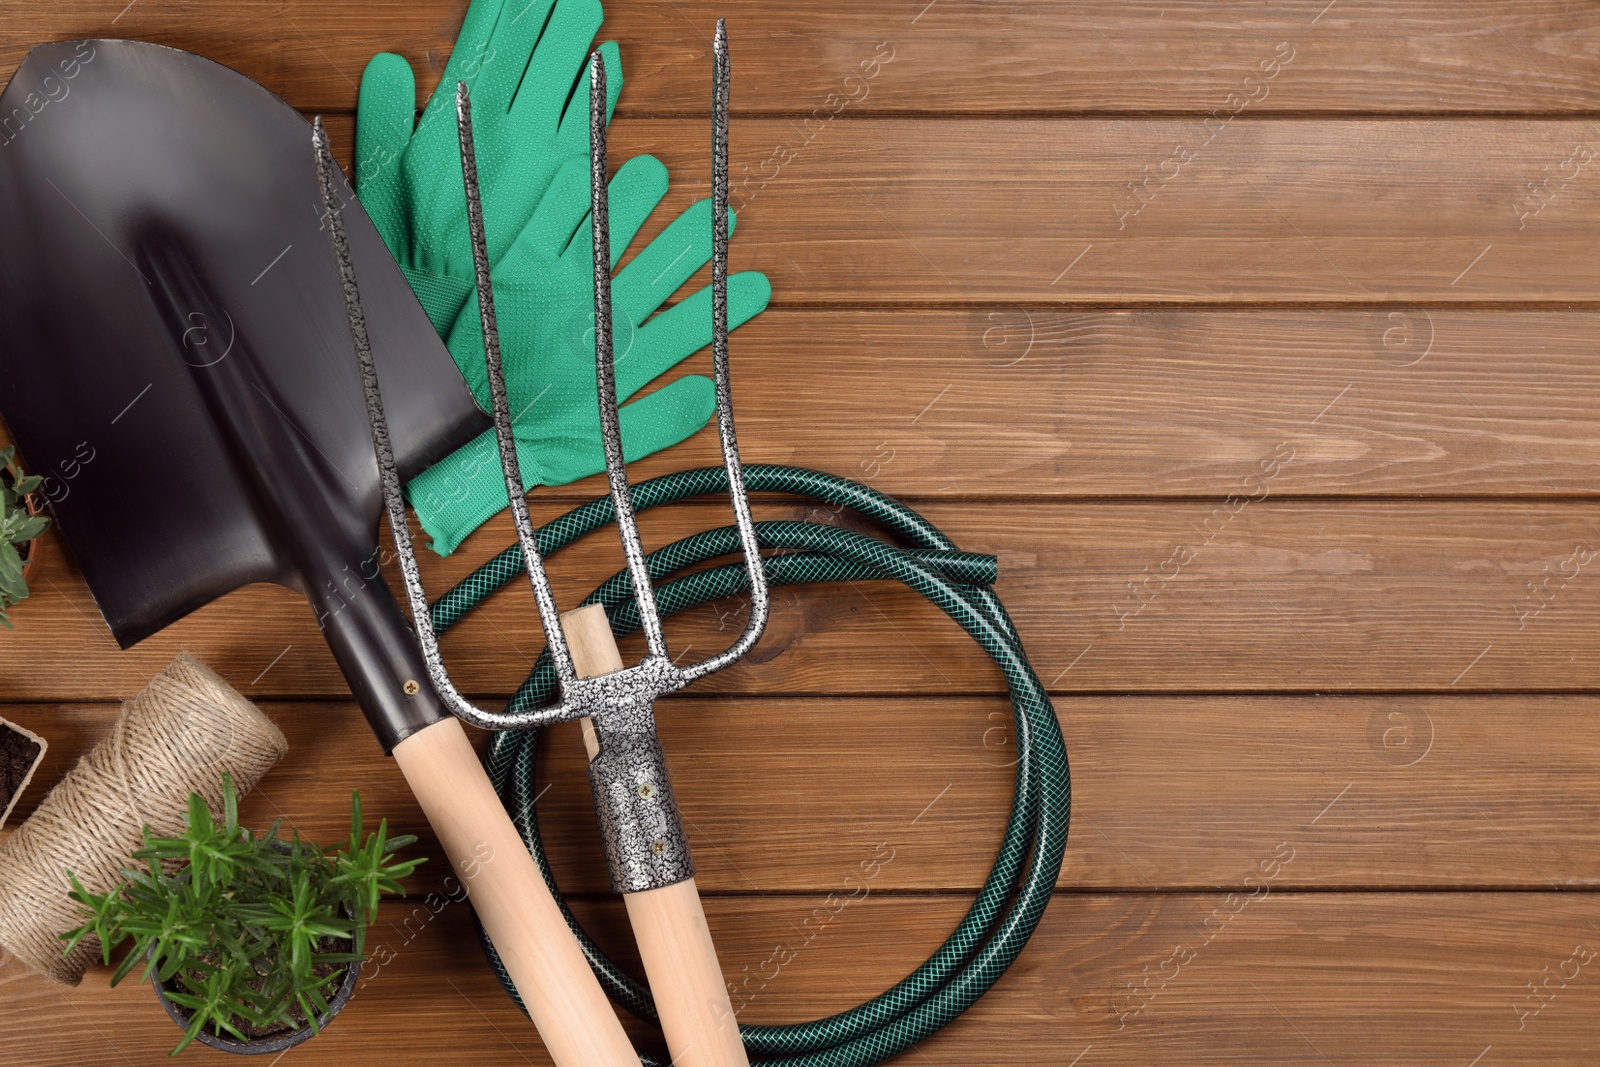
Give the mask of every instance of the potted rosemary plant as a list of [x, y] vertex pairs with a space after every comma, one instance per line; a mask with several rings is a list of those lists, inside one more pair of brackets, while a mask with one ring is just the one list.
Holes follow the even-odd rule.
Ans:
[[49, 520], [41, 514], [33, 495], [43, 480], [37, 476], [27, 476], [16, 462], [13, 447], [0, 448], [0, 624], [11, 629], [7, 610], [28, 596], [27, 572], [37, 556], [37, 538], [48, 528]]
[[364, 958], [365, 936], [383, 894], [403, 892], [398, 880], [411, 873], [424, 859], [392, 860], [393, 853], [417, 840], [412, 834], [388, 838], [386, 820], [363, 840], [360, 792], [353, 793], [350, 839], [332, 851], [299, 838], [279, 839], [280, 820], [259, 836], [238, 824], [236, 794], [230, 777], [224, 775], [224, 810], [217, 819], [200, 796], [191, 793], [186, 831], [178, 838], [158, 838], [146, 827], [144, 846], [133, 855], [147, 865], [145, 870], [124, 869], [124, 881], [103, 895], [86, 890], [69, 870], [71, 894], [87, 921], [64, 937], [68, 951], [86, 936], [98, 936], [108, 965], [115, 948], [133, 942], [111, 977], [113, 987], [145, 960], [141, 981], [153, 979], [161, 1003], [184, 1030], [173, 1056], [195, 1041], [240, 1054], [280, 1052], [317, 1034], [349, 1000]]

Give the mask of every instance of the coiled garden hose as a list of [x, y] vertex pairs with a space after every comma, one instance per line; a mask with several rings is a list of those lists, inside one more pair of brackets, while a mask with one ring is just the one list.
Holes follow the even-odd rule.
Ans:
[[[1070, 783], [1065, 745], [1046, 689], [1032, 670], [1011, 621], [990, 586], [995, 578], [994, 558], [960, 552], [952, 541], [914, 510], [860, 483], [803, 468], [756, 464], [743, 469], [749, 491], [795, 495], [870, 518], [910, 546], [905, 549], [839, 526], [803, 521], [757, 522], [766, 573], [772, 586], [895, 578], [924, 595], [973, 636], [1001, 670], [1011, 695], [1017, 743], [1016, 780], [1010, 816], [994, 866], [965, 918], [933, 956], [886, 992], [854, 1008], [814, 1022], [780, 1026], [740, 1025], [752, 1062], [790, 1067], [863, 1067], [888, 1059], [945, 1026], [987, 991], [1020, 953], [1048, 905], [1066, 845], [1070, 810]], [[656, 1022], [650, 991], [603, 954], [569, 911], [550, 872], [535, 814], [537, 730], [495, 734], [485, 758], [488, 772], [601, 983], [613, 1000], [641, 1019]], [[652, 553], [647, 560], [663, 616], [737, 594], [747, 588], [743, 565], [721, 565], [666, 580], [686, 568], [740, 551], [735, 527], [698, 533]], [[432, 605], [433, 624], [440, 633], [525, 570], [520, 547], [513, 545], [473, 573]], [[728, 491], [724, 468], [708, 467], [665, 476], [635, 485], [632, 495], [636, 510]], [[547, 556], [614, 520], [609, 496], [576, 508], [538, 530], [538, 548]], [[639, 628], [629, 578], [625, 569], [601, 585], [583, 603], [603, 603], [619, 638]], [[509, 703], [508, 712], [541, 706], [555, 695], [555, 675], [546, 652]], [[488, 939], [484, 947], [509, 994], [518, 995]]]

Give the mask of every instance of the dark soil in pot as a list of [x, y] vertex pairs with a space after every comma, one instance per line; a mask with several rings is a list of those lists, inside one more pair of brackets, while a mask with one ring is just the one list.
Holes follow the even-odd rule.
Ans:
[[21, 793], [28, 783], [45, 750], [44, 740], [0, 717], [0, 825], [4, 824]]

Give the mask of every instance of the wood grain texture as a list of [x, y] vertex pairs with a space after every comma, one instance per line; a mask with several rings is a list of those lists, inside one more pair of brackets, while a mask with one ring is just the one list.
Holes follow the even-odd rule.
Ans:
[[[952, 305], [993, 310], [1009, 303], [1052, 308], [1113, 305], [1321, 304], [1362, 307], [1417, 302], [1427, 305], [1593, 304], [1600, 276], [1592, 251], [1600, 231], [1600, 127], [1579, 119], [1231, 119], [1009, 119], [984, 122], [944, 119], [839, 120], [803, 127], [788, 119], [753, 118], [737, 124], [730, 135], [731, 201], [740, 225], [731, 246], [731, 267], [764, 271], [773, 283], [773, 306]], [[630, 256], [710, 188], [703, 120], [623, 118], [612, 126], [610, 157], [618, 163], [642, 152], [657, 156], [670, 170], [672, 190], [635, 239]], [[334, 146], [347, 167], [354, 123], [329, 122]], [[709, 282], [708, 267], [683, 292]]]
[[[1442, 0], [1342, 0], [1328, 9], [1315, 2], [1225, 9], [1198, 0], [1149, 6], [1102, 0], [1013, 3], [949, 0], [865, 5], [836, 0], [807, 5], [683, 2], [609, 6], [600, 38], [620, 41], [627, 87], [618, 110], [625, 114], [700, 114], [706, 106], [709, 37], [717, 16], [729, 18], [735, 60], [734, 110], [804, 115], [833, 106], [829, 94], [848, 98], [851, 112], [1009, 113], [1091, 111], [1212, 111], [1239, 93], [1261, 111], [1432, 112], [1585, 112], [1600, 104], [1600, 78], [1593, 63], [1600, 20], [1592, 10], [1548, 0], [1493, 0], [1465, 5]], [[466, 5], [464, 0], [370, 0], [356, 5], [303, 0], [245, 0], [222, 7], [199, 0], [86, 0], [52, 7], [11, 0], [3, 8], [11, 34], [0, 51], [0, 79], [40, 40], [92, 36], [135, 37], [193, 50], [235, 67], [304, 108], [352, 110], [363, 65], [377, 51], [399, 51], [412, 62], [424, 100], [447, 61]], [[1286, 42], [1294, 59], [1262, 87], [1245, 81]], [[868, 79], [860, 63], [877, 53], [894, 57]]]
[[[1593, 697], [1067, 697], [1056, 700], [1074, 771], [1074, 824], [1060, 885], [1081, 890], [1193, 889], [1235, 885], [1287, 835], [1302, 835], [1310, 847], [1278, 882], [1284, 888], [1326, 890], [1364, 887], [1586, 889], [1600, 883], [1600, 801], [1587, 786], [1600, 759], [1600, 701]], [[660, 730], [706, 893], [842, 892], [859, 859], [886, 843], [897, 855], [873, 883], [882, 891], [974, 891], [988, 872], [1010, 802], [1014, 737], [1007, 704], [999, 698], [906, 698], [716, 699], [690, 696], [660, 702]], [[309, 838], [334, 840], [347, 824], [348, 793], [358, 787], [369, 810], [386, 814], [394, 831], [419, 833], [441, 872], [445, 861], [397, 768], [381, 755], [352, 704], [276, 701], [262, 706], [290, 739], [291, 753], [244, 803], [245, 818], [261, 826], [280, 816]], [[562, 726], [541, 745], [538, 818], [560, 885], [572, 892], [607, 895], [609, 887], [576, 727]], [[114, 705], [7, 705], [7, 715], [54, 740], [39, 781], [52, 782], [110, 726]], [[37, 784], [23, 797], [17, 820], [31, 812], [45, 788]]]
[[[1261, 467], [1278, 455], [1300, 455], [1292, 441], [1237, 468], [1238, 490], [1221, 501], [1068, 504], [931, 502], [924, 512], [964, 548], [998, 555], [1002, 594], [1041, 675], [1057, 692], [1242, 691], [1559, 691], [1600, 687], [1600, 663], [1590, 654], [1600, 587], [1594, 576], [1600, 531], [1588, 504], [1524, 502], [1301, 501], [1276, 499], [1277, 484]], [[126, 652], [118, 651], [80, 580], [57, 548], [42, 559], [35, 586], [43, 592], [17, 612], [19, 628], [0, 645], [1, 693], [11, 700], [107, 699], [132, 694], [180, 649], [193, 651], [249, 696], [338, 696], [348, 692], [304, 602], [289, 590], [267, 585], [245, 586]], [[845, 588], [783, 588], [764, 638], [744, 661], [696, 686], [701, 692], [782, 694], [998, 692], [1001, 677], [967, 635], [914, 593], [893, 583], [855, 583]], [[518, 580], [443, 638], [445, 660], [466, 693], [507, 696], [521, 683], [543, 643], [529, 588]], [[592, 536], [556, 559], [551, 574], [560, 603], [573, 604], [623, 563], [612, 535]], [[424, 584], [440, 594], [513, 539], [507, 514], [481, 528], [455, 557], [424, 560]], [[672, 650], [724, 648], [741, 625], [737, 604], [698, 608], [667, 623]], [[640, 517], [648, 548], [730, 520], [727, 508], [703, 503]], [[756, 517], [816, 518], [808, 507], [765, 504]], [[535, 498], [535, 521], [554, 517], [552, 505]], [[848, 649], [876, 648], [871, 663], [853, 661]]]
[[[868, 479], [909, 502], [941, 497], [1035, 499], [1210, 497], [1219, 500], [1237, 489], [1241, 475], [1288, 436], [1297, 442], [1296, 458], [1274, 481], [1274, 493], [1301, 496], [1400, 496], [1593, 497], [1600, 488], [1600, 374], [1592, 355], [1600, 312], [1472, 310], [1385, 305], [1362, 309], [1053, 309], [999, 304], [974, 308], [774, 309], [733, 334], [734, 387], [741, 447], [748, 461], [797, 464]], [[715, 433], [708, 429], [675, 448], [629, 465], [635, 480], [722, 461]], [[585, 501], [608, 491], [599, 475], [572, 485], [538, 490], [539, 499]], [[686, 362], [684, 372], [710, 373], [709, 352]]]
[[[1594, 256], [1600, 186], [1572, 155], [1600, 155], [1591, 123], [1574, 120], [1234, 120], [1217, 128], [1196, 120], [835, 121], [819, 130], [799, 130], [790, 120], [752, 118], [731, 133], [732, 202], [742, 213], [731, 256], [735, 269], [764, 269], [772, 279], [776, 305], [879, 303], [1081, 303], [1376, 302], [1592, 301], [1600, 283]], [[612, 158], [648, 151], [666, 163], [679, 190], [675, 204], [706, 193], [701, 121], [616, 122]], [[1527, 183], [1545, 181], [1547, 165], [1571, 177], [1540, 192], [1549, 205], [1524, 219]]]
[[[775, 306], [877, 304], [999, 305], [1318, 303], [1362, 306], [1407, 301], [1447, 304], [1592, 302], [1600, 280], [1591, 250], [1600, 220], [1600, 143], [1587, 120], [1291, 119], [1272, 121], [1057, 119], [970, 121], [889, 119], [797, 127], [791, 120], [756, 118], [738, 124], [731, 140], [732, 201], [741, 223], [731, 251], [734, 269], [762, 269], [772, 279]], [[622, 119], [613, 127], [612, 158], [651, 153], [668, 165], [675, 188], [635, 241], [637, 249], [709, 188], [703, 121]], [[349, 144], [349, 124], [329, 124], [338, 144]]]
[[[1265, 880], [1252, 900], [1226, 892], [1057, 896], [1023, 957], [973, 1010], [900, 1061], [944, 1065], [1000, 1063], [1059, 1067], [1080, 1053], [1106, 1064], [1338, 1064], [1460, 1067], [1492, 1045], [1500, 1063], [1592, 1063], [1596, 935], [1588, 896], [1565, 893], [1407, 893], [1293, 894]], [[335, 1025], [293, 1054], [299, 1062], [359, 1067], [549, 1064], [532, 1028], [500, 989], [480, 956], [467, 911], [431, 873], [419, 876], [416, 900], [384, 905], [365, 979]], [[754, 1023], [791, 1022], [822, 1017], [885, 989], [936, 948], [968, 907], [967, 897], [898, 898], [869, 891], [830, 915], [826, 897], [787, 895], [712, 899], [708, 917]], [[100, 967], [76, 990], [61, 992], [8, 961], [0, 970], [0, 1019], [14, 1026], [6, 1048], [15, 1061], [45, 1067], [107, 1062], [158, 1064], [179, 1033], [144, 990], [130, 981], [110, 991]], [[619, 904], [578, 902], [576, 911], [609, 951], [628, 962], [626, 924]], [[1563, 969], [1576, 976], [1532, 997], [1525, 986]], [[1284, 873], [1302, 861], [1303, 847], [1287, 841], [1294, 854]], [[51, 1019], [51, 1027], [16, 1025], [27, 1019]]]
[[[742, 450], [756, 461], [807, 465], [869, 479], [910, 500], [946, 495], [1013, 498], [1224, 496], [1237, 490], [1240, 474], [1286, 438], [1305, 443], [1274, 483], [1274, 492], [1297, 495], [1401, 495], [1590, 496], [1600, 487], [1600, 378], [1591, 355], [1600, 317], [1591, 312], [1472, 310], [1380, 305], [1360, 310], [1268, 309], [1045, 309], [1025, 307], [772, 310], [733, 334], [734, 384]], [[721, 461], [714, 433], [630, 467], [640, 477]], [[585, 498], [605, 492], [597, 478], [553, 492]], [[692, 365], [708, 374], [709, 358]]]

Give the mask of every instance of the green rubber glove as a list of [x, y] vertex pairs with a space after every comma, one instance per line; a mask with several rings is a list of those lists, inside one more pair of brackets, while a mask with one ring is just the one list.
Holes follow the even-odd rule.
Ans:
[[[492, 270], [495, 304], [523, 486], [566, 484], [604, 470], [594, 370], [592, 220], [588, 209], [589, 165], [585, 157], [564, 164], [513, 246]], [[661, 311], [665, 301], [711, 259], [711, 204], [704, 200], [687, 209], [613, 278], [613, 335], [618, 399], [625, 400], [710, 342], [712, 325], [710, 286]], [[408, 496], [437, 553], [448, 555], [478, 526], [509, 505], [492, 429], [409, 482]], [[625, 456], [632, 461], [678, 443], [704, 427], [715, 411], [715, 384], [703, 375], [684, 375], [619, 409]], [[651, 156], [639, 156], [622, 165], [608, 187], [613, 267], [667, 191], [667, 168]], [[478, 304], [475, 295], [468, 300], [449, 335], [448, 346], [482, 405], [489, 406]], [[741, 272], [728, 278], [729, 326], [734, 329], [764, 309], [771, 295], [767, 277], [757, 272]]]
[[[441, 336], [445, 337], [473, 289], [471, 249], [463, 196], [455, 104], [457, 82], [466, 81], [471, 90], [480, 179], [492, 263], [497, 262], [526, 223], [562, 163], [588, 152], [588, 94], [574, 90], [586, 68], [590, 47], [604, 17], [599, 0], [473, 0], [442, 78], [418, 122], [413, 122], [417, 87], [407, 60], [390, 52], [373, 56], [362, 77], [356, 124], [356, 193]], [[623, 84], [620, 57], [615, 41], [600, 46], [606, 66], [609, 116]]]

